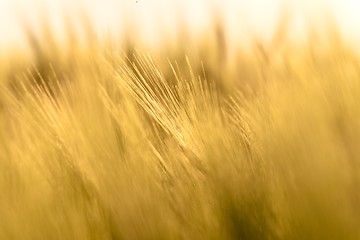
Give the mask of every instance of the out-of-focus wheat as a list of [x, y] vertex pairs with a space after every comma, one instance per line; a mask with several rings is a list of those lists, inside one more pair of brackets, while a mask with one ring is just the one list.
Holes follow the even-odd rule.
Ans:
[[[340, 38], [336, 31], [329, 31], [328, 48], [317, 49], [314, 42], [297, 45], [286, 41], [286, 29], [279, 29], [270, 48], [258, 41], [254, 42], [253, 55], [239, 50], [231, 60], [224, 51], [229, 51], [219, 18], [212, 38], [199, 37], [198, 42], [181, 49], [166, 47], [155, 50], [143, 49], [140, 43], [126, 42], [120, 46], [110, 40], [101, 44], [91, 38], [87, 46], [74, 45], [67, 53], [54, 41], [42, 49], [43, 40], [29, 30], [28, 35], [33, 47], [33, 59], [30, 64], [1, 64], [0, 129], [0, 239], [359, 239], [360, 233], [358, 227], [360, 219], [359, 199], [360, 175], [359, 169], [360, 115], [359, 107], [360, 85], [360, 60]], [[44, 39], [51, 39], [51, 31], [45, 31]], [[78, 39], [68, 30], [73, 42]], [[317, 40], [323, 47], [326, 40]]]

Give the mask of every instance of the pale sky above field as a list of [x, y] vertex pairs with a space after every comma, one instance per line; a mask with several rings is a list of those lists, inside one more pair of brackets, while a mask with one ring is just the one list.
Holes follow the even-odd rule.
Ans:
[[360, 0], [250, 0], [132, 0], [0, 0], [0, 49], [5, 49], [23, 44], [23, 33], [20, 22], [25, 22], [35, 28], [39, 26], [41, 13], [47, 17], [54, 30], [60, 32], [63, 21], [64, 13], [75, 19], [80, 15], [81, 9], [88, 13], [99, 34], [107, 32], [117, 33], [125, 25], [138, 29], [146, 37], [150, 40], [156, 41], [156, 36], [161, 36], [161, 32], [174, 30], [175, 20], [179, 17], [185, 17], [186, 22], [194, 32], [205, 27], [210, 23], [212, 10], [211, 6], [221, 10], [227, 25], [233, 34], [245, 29], [253, 31], [258, 34], [266, 36], [274, 29], [280, 7], [285, 3], [292, 10], [293, 20], [299, 24], [305, 19], [311, 19], [311, 24], [318, 24], [322, 16], [332, 11], [346, 37], [356, 40], [360, 40]]

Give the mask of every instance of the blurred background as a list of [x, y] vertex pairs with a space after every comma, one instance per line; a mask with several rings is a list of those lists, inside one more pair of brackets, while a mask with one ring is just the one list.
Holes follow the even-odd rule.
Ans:
[[213, 19], [215, 15], [222, 19], [228, 41], [246, 41], [249, 35], [255, 35], [266, 39], [274, 31], [279, 15], [279, 11], [288, 10], [291, 20], [291, 35], [300, 40], [306, 26], [321, 26], [330, 15], [336, 20], [342, 33], [353, 43], [360, 39], [360, 17], [356, 10], [360, 8], [360, 1], [354, 0], [319, 0], [315, 1], [305, 0], [198, 0], [81, 0], [0, 0], [0, 45], [2, 53], [15, 50], [20, 51], [26, 50], [27, 46], [24, 29], [30, 27], [35, 33], [41, 29], [45, 22], [51, 29], [59, 42], [63, 41], [66, 30], [66, 25], [70, 23], [75, 31], [81, 34], [83, 26], [81, 23], [86, 19], [100, 39], [110, 35], [114, 38], [119, 37], [130, 30], [136, 32], [136, 36], [142, 39], [146, 44], [157, 45], [159, 41], [170, 40], [175, 36], [181, 26], [191, 33], [197, 33], [213, 26]]

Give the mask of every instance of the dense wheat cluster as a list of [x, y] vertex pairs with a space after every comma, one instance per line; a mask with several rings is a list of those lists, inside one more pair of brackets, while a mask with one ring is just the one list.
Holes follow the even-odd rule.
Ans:
[[[57, 43], [48, 26], [43, 26], [43, 34], [36, 34], [28, 28], [27, 33], [32, 52], [30, 59], [15, 53], [0, 60], [0, 239], [248, 239], [360, 239], [360, 59], [344, 41], [334, 27], [329, 27], [325, 36], [317, 36], [313, 30], [306, 41], [299, 43], [288, 40], [286, 26], [281, 22], [269, 44], [255, 38], [251, 47], [228, 46], [221, 22], [218, 18], [213, 25], [213, 31], [191, 38], [182, 32], [178, 42], [164, 43], [161, 48], [151, 49], [130, 37], [117, 42], [109, 38], [102, 42], [95, 40], [91, 33], [91, 26], [84, 24], [87, 31], [86, 43], [80, 43], [69, 25], [68, 36], [72, 43], [65, 46]], [[184, 38], [191, 39], [184, 45]]]

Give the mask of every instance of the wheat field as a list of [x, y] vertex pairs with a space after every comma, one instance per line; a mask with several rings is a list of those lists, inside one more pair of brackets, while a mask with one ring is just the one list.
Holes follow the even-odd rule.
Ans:
[[[81, 41], [68, 23], [67, 36], [72, 44], [60, 45], [49, 27], [44, 23], [42, 34], [34, 33], [31, 28], [24, 28], [31, 51], [30, 56], [15, 52], [0, 60], [0, 239], [266, 239], [360, 239], [360, 58], [332, 24], [320, 35], [314, 28], [303, 42], [289, 41], [285, 17], [281, 19], [270, 43], [254, 37], [249, 46], [228, 46], [221, 19], [214, 17], [212, 32], [190, 36], [184, 25], [176, 41], [163, 43], [159, 48], [149, 48], [136, 38], [136, 32], [128, 30], [127, 38], [116, 41], [109, 36], [104, 42], [94, 39], [91, 24], [84, 21], [85, 37]], [[184, 38], [191, 40], [184, 44]]]

